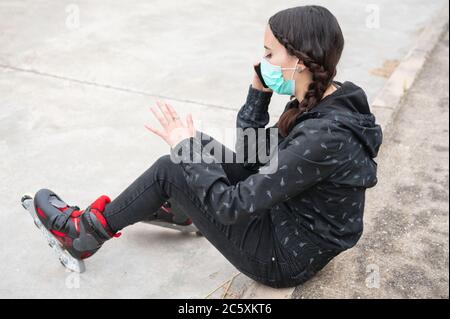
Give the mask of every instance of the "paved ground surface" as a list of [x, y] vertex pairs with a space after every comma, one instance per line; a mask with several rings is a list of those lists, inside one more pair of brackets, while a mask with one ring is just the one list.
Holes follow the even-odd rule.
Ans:
[[449, 272], [449, 121], [449, 34], [447, 30], [402, 104], [401, 108], [397, 117], [392, 139], [385, 142], [378, 160], [379, 172], [379, 183], [377, 187], [368, 192], [364, 234], [357, 246], [339, 256], [325, 268], [312, 280], [294, 291], [293, 298], [345, 297], [350, 298], [449, 298]]
[[[172, 103], [182, 115], [193, 113], [195, 125], [229, 145], [234, 145], [224, 134], [224, 128], [233, 128], [237, 111], [245, 100], [252, 73], [251, 65], [263, 55], [263, 34], [266, 21], [275, 11], [299, 4], [299, 1], [144, 1], [35, 1], [1, 0], [0, 5], [0, 177], [0, 237], [2, 262], [0, 266], [0, 297], [203, 297], [234, 274], [236, 270], [203, 238], [188, 236], [142, 224], [129, 226], [121, 238], [107, 243], [99, 253], [87, 262], [88, 271], [80, 277], [64, 272], [18, 202], [22, 194], [46, 187], [54, 190], [70, 203], [85, 206], [101, 194], [116, 196], [160, 156], [168, 152], [168, 146], [143, 128], [143, 123], [156, 124], [147, 107], [160, 97]], [[366, 1], [315, 1], [328, 7], [339, 19], [347, 41], [337, 80], [350, 80], [362, 86], [371, 100], [383, 85], [393, 65], [406, 54], [423, 27], [445, 1], [400, 0], [395, 2], [378, 0]], [[287, 102], [286, 97], [274, 96], [271, 106], [272, 124]], [[417, 226], [424, 234], [439, 226], [431, 222], [435, 210]], [[441, 251], [434, 237], [420, 243], [425, 251]], [[372, 194], [371, 207], [387, 214], [386, 201], [376, 203]], [[391, 148], [414, 149], [417, 144], [413, 138]], [[448, 173], [425, 170], [428, 175], [448, 180]], [[418, 277], [425, 265], [418, 250], [416, 272]], [[436, 129], [437, 125], [429, 120], [430, 112], [418, 117]], [[367, 214], [374, 219], [370, 225], [382, 225], [374, 211]], [[439, 136], [429, 134], [430, 143], [439, 143]], [[441, 188], [435, 186], [437, 197], [446, 195]], [[375, 260], [385, 273], [385, 261]], [[419, 182], [424, 191], [430, 191], [432, 187]], [[385, 199], [393, 189], [379, 193]], [[395, 257], [405, 263], [400, 252]], [[79, 10], [79, 25], [75, 17]], [[441, 121], [445, 117], [431, 117]], [[393, 151], [391, 157], [400, 156]], [[438, 160], [433, 154], [431, 162]], [[431, 178], [423, 177], [428, 184]]]

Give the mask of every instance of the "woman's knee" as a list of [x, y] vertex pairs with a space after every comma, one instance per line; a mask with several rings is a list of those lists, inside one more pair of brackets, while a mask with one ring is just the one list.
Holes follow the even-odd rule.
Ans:
[[166, 154], [161, 156], [154, 162], [155, 170], [156, 177], [159, 179], [169, 179], [172, 177], [176, 177], [180, 174], [184, 176], [183, 171], [179, 163], [174, 162], [171, 157], [170, 154]]
[[155, 162], [156, 165], [165, 167], [166, 166], [171, 165], [169, 164], [173, 162], [172, 161], [169, 153], [164, 155], [160, 156]]

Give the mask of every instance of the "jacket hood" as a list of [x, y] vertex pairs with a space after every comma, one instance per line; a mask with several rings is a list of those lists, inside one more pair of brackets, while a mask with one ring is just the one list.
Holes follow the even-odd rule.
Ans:
[[[366, 94], [362, 88], [350, 81], [346, 81], [342, 83], [337, 81], [332, 81], [340, 86], [336, 91], [322, 99], [313, 109], [300, 115], [296, 121], [302, 121], [307, 118], [312, 117], [325, 117], [337, 121], [344, 127], [351, 131], [357, 139], [363, 146], [371, 158], [376, 158], [383, 139], [383, 133], [380, 125], [376, 124], [376, 118], [370, 109]], [[288, 108], [293, 107], [298, 103], [297, 98], [288, 103]]]

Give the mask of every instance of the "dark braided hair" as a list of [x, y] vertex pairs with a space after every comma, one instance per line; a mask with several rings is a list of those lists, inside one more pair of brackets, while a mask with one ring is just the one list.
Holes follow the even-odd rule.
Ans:
[[[326, 90], [333, 81], [336, 74], [336, 68], [341, 56], [344, 45], [344, 40], [342, 32], [337, 20], [333, 14], [327, 9], [321, 6], [315, 5], [293, 7], [283, 10], [270, 17], [268, 22], [271, 30], [276, 39], [286, 48], [289, 54], [298, 57], [312, 74], [312, 81], [309, 86], [304, 98], [301, 102], [299, 101], [281, 115], [277, 123], [279, 129], [282, 136], [287, 136], [298, 117], [302, 114], [311, 110], [322, 98]], [[290, 96], [292, 100], [294, 96]]]

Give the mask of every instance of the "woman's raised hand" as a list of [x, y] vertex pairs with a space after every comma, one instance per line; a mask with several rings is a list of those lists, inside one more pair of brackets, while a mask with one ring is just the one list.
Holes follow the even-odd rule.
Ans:
[[196, 131], [194, 127], [191, 113], [186, 116], [186, 125], [182, 122], [175, 110], [171, 105], [163, 101], [156, 101], [157, 104], [161, 112], [159, 112], [153, 107], [149, 108], [160, 123], [164, 130], [160, 130], [150, 127], [144, 123], [144, 125], [148, 130], [154, 133], [159, 136], [172, 148], [179, 142], [186, 138], [195, 136]]

